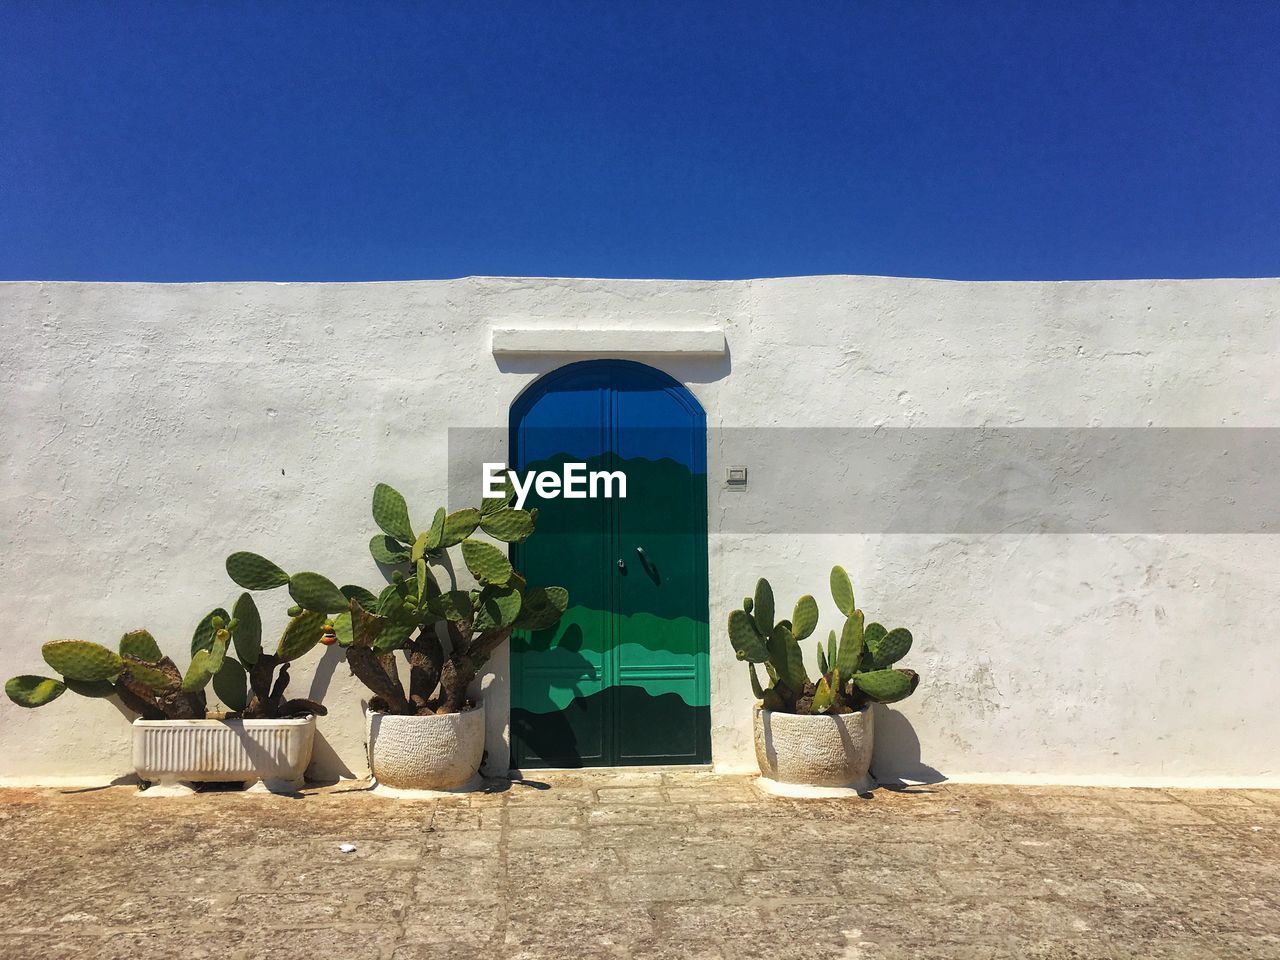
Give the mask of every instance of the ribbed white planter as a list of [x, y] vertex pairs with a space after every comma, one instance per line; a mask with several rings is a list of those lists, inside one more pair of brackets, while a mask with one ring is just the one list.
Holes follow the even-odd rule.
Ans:
[[133, 761], [138, 777], [153, 784], [143, 795], [170, 795], [191, 792], [190, 783], [240, 781], [250, 784], [258, 783], [271, 792], [289, 792], [300, 788], [311, 757], [315, 731], [314, 716], [297, 719], [273, 720], [254, 719], [133, 721]]
[[873, 744], [873, 714], [870, 705], [859, 712], [837, 715], [801, 715], [770, 711], [757, 704], [754, 720], [755, 747], [764, 789], [787, 796], [843, 796], [871, 789], [874, 784], [869, 775]]
[[483, 704], [478, 704], [472, 709], [453, 714], [422, 716], [401, 716], [369, 711], [366, 715], [367, 737], [370, 766], [377, 787], [395, 790], [464, 792], [480, 786], [479, 768], [483, 757], [485, 738], [485, 716]]

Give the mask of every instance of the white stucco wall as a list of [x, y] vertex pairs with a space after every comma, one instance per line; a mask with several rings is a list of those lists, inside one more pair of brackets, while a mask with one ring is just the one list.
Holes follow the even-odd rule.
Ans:
[[[826, 572], [837, 561], [851, 571], [861, 605], [881, 621], [911, 626], [917, 641], [908, 663], [924, 676], [918, 694], [880, 717], [876, 769], [879, 774], [1063, 781], [1280, 782], [1280, 754], [1271, 707], [1280, 691], [1274, 624], [1280, 621], [1280, 541], [1275, 534], [757, 534], [720, 531], [716, 484], [727, 464], [715, 428], [772, 426], [999, 427], [1280, 426], [1280, 280], [970, 283], [827, 276], [723, 283], [472, 278], [446, 282], [362, 284], [0, 284], [0, 391], [5, 549], [0, 555], [1, 672], [45, 672], [39, 642], [73, 636], [113, 643], [124, 630], [146, 625], [181, 664], [198, 617], [237, 594], [222, 565], [231, 549], [255, 549], [291, 569], [318, 569], [340, 581], [370, 582], [368, 494], [379, 479], [403, 490], [420, 513], [445, 500], [447, 428], [505, 426], [510, 399], [566, 356], [493, 355], [492, 328], [722, 329], [729, 354], [646, 359], [688, 385], [708, 411], [709, 449], [713, 750], [718, 766], [750, 768], [750, 691], [720, 626], [761, 574], [786, 601], [813, 591], [827, 612]], [[0, 700], [0, 778], [53, 781], [128, 774], [128, 727], [110, 704], [67, 697], [33, 712]], [[293, 690], [323, 695], [331, 714], [321, 721], [318, 774], [363, 774], [361, 688], [332, 649], [312, 676], [298, 671]], [[284, 626], [282, 592], [261, 597], [268, 634]], [[490, 704], [505, 700], [505, 652], [486, 681]], [[750, 469], [820, 471], [831, 464], [779, 464], [762, 451]], [[490, 764], [506, 764], [499, 719], [491, 731]], [[734, 502], [769, 510], [755, 485]]]

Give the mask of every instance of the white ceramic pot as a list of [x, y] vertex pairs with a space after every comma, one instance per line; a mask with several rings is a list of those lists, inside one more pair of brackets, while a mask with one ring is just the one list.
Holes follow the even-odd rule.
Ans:
[[298, 719], [270, 720], [259, 719], [137, 720], [133, 722], [133, 761], [138, 777], [155, 785], [143, 794], [158, 795], [191, 792], [190, 783], [238, 781], [259, 785], [273, 792], [291, 792], [300, 788], [311, 757], [315, 731], [315, 717], [310, 716]]
[[790, 795], [804, 796], [808, 793], [827, 795], [858, 792], [874, 786], [869, 774], [873, 744], [873, 713], [870, 705], [859, 711], [840, 715], [801, 715], [770, 711], [757, 704], [754, 719], [755, 749], [765, 788]]
[[378, 786], [400, 790], [463, 791], [474, 789], [480, 784], [479, 770], [485, 747], [485, 716], [483, 704], [478, 704], [471, 709], [452, 714], [420, 716], [402, 716], [370, 711], [366, 715], [368, 751], [371, 770]]

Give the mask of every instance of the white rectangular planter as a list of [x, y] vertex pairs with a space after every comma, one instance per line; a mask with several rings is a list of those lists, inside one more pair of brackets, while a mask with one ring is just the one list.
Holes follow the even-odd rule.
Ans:
[[302, 785], [304, 773], [310, 761], [315, 731], [315, 717], [275, 720], [135, 720], [133, 724], [133, 761], [138, 778], [158, 785], [145, 793], [170, 794], [190, 792], [189, 783], [229, 781], [260, 782], [267, 789], [273, 791], [295, 790]]

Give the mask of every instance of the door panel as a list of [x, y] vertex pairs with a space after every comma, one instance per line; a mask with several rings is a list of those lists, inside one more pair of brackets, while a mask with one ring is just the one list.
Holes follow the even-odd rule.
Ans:
[[[520, 765], [573, 766], [606, 764], [610, 755], [607, 694], [613, 629], [613, 581], [609, 570], [610, 542], [601, 532], [610, 523], [606, 500], [555, 500], [540, 502], [532, 499], [525, 505], [540, 507], [536, 535], [516, 550], [517, 567], [536, 585], [562, 585], [569, 589], [571, 603], [559, 624], [550, 630], [517, 634], [512, 638], [513, 686], [511, 725]], [[513, 465], [517, 470], [560, 470], [564, 461], [599, 461], [609, 449], [611, 391], [607, 371], [583, 371], [583, 375], [542, 394], [526, 408], [512, 435]]]
[[618, 681], [623, 690], [617, 722], [617, 754], [619, 764], [703, 762], [709, 757], [709, 712], [706, 651], [705, 438], [702, 415], [683, 392], [672, 391], [640, 370], [622, 369], [615, 376], [614, 413], [614, 449], [635, 493], [615, 502], [617, 541], [620, 560], [618, 598]]
[[534, 584], [563, 584], [570, 592], [570, 607], [557, 629], [512, 639], [512, 742], [517, 766], [559, 766], [708, 762], [710, 756], [707, 648], [705, 423], [700, 407], [684, 389], [660, 372], [626, 361], [595, 361], [563, 368], [537, 382], [512, 408], [512, 464], [518, 469], [560, 469], [565, 461], [587, 462], [588, 470], [623, 470], [627, 478], [627, 498], [529, 501], [539, 509], [538, 533], [514, 551], [517, 565]]

